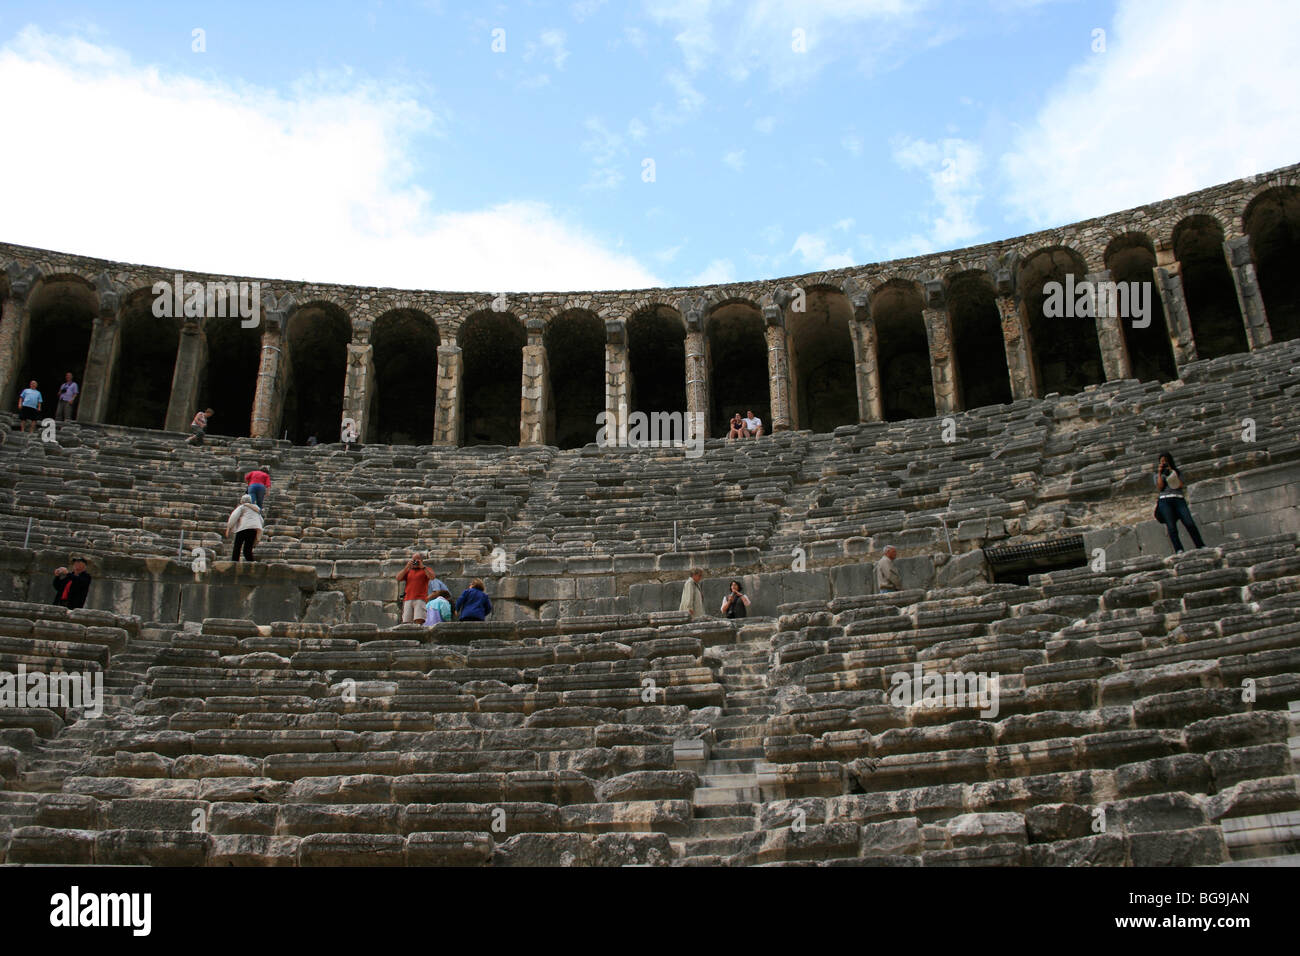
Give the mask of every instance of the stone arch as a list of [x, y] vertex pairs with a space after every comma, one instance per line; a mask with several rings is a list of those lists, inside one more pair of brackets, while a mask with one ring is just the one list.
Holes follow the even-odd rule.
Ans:
[[786, 332], [792, 396], [792, 416], [795, 428], [828, 432], [841, 425], [857, 423], [858, 419], [858, 398], [852, 334], [853, 306], [839, 286], [818, 283], [804, 286], [806, 311], [799, 312], [786, 308]]
[[958, 407], [966, 409], [989, 405], [1010, 403], [1012, 399], [1006, 354], [993, 279], [985, 268], [961, 270], [946, 281], [946, 297], [953, 338], [954, 357], [957, 369]]
[[674, 308], [662, 304], [636, 310], [627, 321], [627, 342], [630, 385], [630, 411], [686, 413], [685, 349], [685, 324], [681, 313]]
[[49, 272], [37, 281], [27, 299], [28, 326], [15, 393], [27, 387], [30, 380], [36, 380], [43, 397], [43, 412], [53, 415], [57, 407], [58, 389], [68, 371], [73, 372], [75, 380], [84, 388], [86, 371], [94, 322], [99, 312], [100, 300], [93, 282], [81, 275], [69, 272]]
[[930, 417], [936, 414], [930, 353], [923, 315], [923, 290], [917, 281], [904, 278], [892, 278], [874, 290], [870, 301], [871, 313], [876, 332], [878, 364], [885, 421]]
[[1248, 237], [1262, 297], [1273, 340], [1282, 341], [1300, 337], [1300, 242], [1300, 186], [1285, 185], [1268, 188], [1252, 199], [1242, 218], [1243, 231]]
[[546, 442], [562, 449], [581, 447], [595, 440], [598, 415], [605, 410], [605, 320], [597, 313], [587, 308], [568, 308], [551, 317], [543, 334], [549, 379], [551, 402], [547, 411]]
[[395, 307], [381, 314], [371, 327], [370, 336], [374, 367], [373, 393], [369, 398], [377, 441], [384, 444], [429, 444], [433, 435], [437, 388], [439, 331], [433, 318], [421, 310], [408, 307]]
[[236, 437], [247, 437], [250, 433], [252, 413], [261, 359], [261, 333], [259, 328], [244, 328], [238, 316], [214, 317], [204, 320], [202, 327], [206, 348], [206, 357], [199, 379], [196, 404], [199, 409], [210, 407], [215, 411], [207, 430], [214, 434]]
[[1235, 285], [1224, 252], [1224, 229], [1215, 217], [1199, 213], [1184, 217], [1174, 229], [1171, 237], [1174, 254], [1180, 265], [1184, 293], [1198, 357], [1204, 359], [1245, 351], [1249, 348]]
[[[1113, 237], [1103, 252], [1104, 267], [1117, 287], [1117, 295], [1127, 294], [1129, 298], [1117, 300], [1122, 304], [1129, 303], [1128, 313], [1122, 310], [1116, 320], [1125, 341], [1133, 377], [1145, 381], [1171, 381], [1178, 377], [1177, 369], [1159, 289], [1154, 277], [1157, 258], [1154, 242], [1147, 233], [1130, 231]], [[1132, 312], [1137, 301], [1145, 303], [1149, 311], [1144, 318]], [[1135, 289], [1139, 294], [1135, 300], [1132, 294]]]
[[752, 409], [765, 424], [765, 433], [771, 434], [770, 384], [767, 357], [766, 329], [761, 309], [755, 302], [743, 298], [729, 298], [712, 304], [705, 318], [706, 358], [709, 370], [711, 420], [706, 433], [719, 438], [728, 435], [730, 416], [738, 411], [742, 415]]
[[161, 429], [165, 427], [180, 336], [180, 319], [153, 315], [154, 296], [151, 287], [133, 290], [123, 298], [119, 314], [119, 344], [117, 358], [113, 365], [107, 408], [104, 420], [108, 423], [141, 428]]
[[487, 309], [471, 314], [461, 326], [457, 338], [463, 357], [461, 434], [459, 444], [516, 446], [520, 443], [523, 358], [526, 335], [523, 323], [515, 314]]
[[[1088, 267], [1081, 255], [1070, 247], [1058, 245], [1041, 248], [1021, 261], [1017, 283], [1022, 295], [1021, 306], [1024, 311], [1032, 345], [1031, 359], [1036, 365], [1041, 393], [1075, 394], [1087, 386], [1104, 382], [1104, 371], [1095, 317], [1074, 315], [1079, 298], [1068, 294], [1071, 288], [1087, 281]], [[1069, 311], [1063, 316], [1046, 316], [1043, 309], [1048, 300], [1050, 283], [1059, 283], [1061, 291], [1056, 301]]]
[[340, 305], [323, 299], [304, 303], [293, 310], [287, 319], [283, 340], [285, 367], [283, 412], [280, 438], [286, 435], [295, 444], [303, 444], [313, 435], [321, 441], [330, 441], [338, 433], [342, 419], [344, 390], [347, 367], [347, 348], [352, 339], [352, 324], [348, 315]]

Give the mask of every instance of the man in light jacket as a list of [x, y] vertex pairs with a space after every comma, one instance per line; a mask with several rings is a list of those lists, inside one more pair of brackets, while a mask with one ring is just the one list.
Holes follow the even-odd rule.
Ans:
[[700, 584], [702, 577], [702, 570], [698, 568], [693, 568], [688, 579], [685, 583], [679, 608], [680, 611], [688, 611], [692, 621], [702, 619], [705, 613], [705, 609]]

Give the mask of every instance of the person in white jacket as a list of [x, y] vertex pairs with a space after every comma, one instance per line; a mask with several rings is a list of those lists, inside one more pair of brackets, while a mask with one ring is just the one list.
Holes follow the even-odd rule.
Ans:
[[241, 497], [241, 504], [233, 510], [226, 524], [225, 537], [230, 537], [233, 531], [235, 538], [231, 561], [238, 563], [241, 548], [246, 561], [255, 561], [253, 547], [260, 539], [264, 526], [264, 521], [260, 509], [253, 503], [250, 495], [246, 494]]

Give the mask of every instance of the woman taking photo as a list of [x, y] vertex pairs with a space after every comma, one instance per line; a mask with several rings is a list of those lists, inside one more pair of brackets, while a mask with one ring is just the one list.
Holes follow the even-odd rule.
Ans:
[[1154, 517], [1165, 525], [1176, 554], [1184, 551], [1176, 524], [1181, 521], [1192, 538], [1195, 548], [1203, 548], [1204, 544], [1198, 529], [1192, 518], [1185, 497], [1186, 484], [1174, 460], [1172, 453], [1166, 451], [1160, 454], [1156, 469], [1155, 480], [1158, 493], [1158, 499]]

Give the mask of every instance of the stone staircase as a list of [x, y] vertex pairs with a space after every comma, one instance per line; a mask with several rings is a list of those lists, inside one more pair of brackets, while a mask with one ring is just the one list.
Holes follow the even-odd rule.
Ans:
[[767, 679], [775, 622], [763, 622], [746, 626], [739, 632], [737, 644], [712, 648], [710, 654], [717, 663], [718, 682], [725, 688], [725, 703], [713, 725], [715, 742], [700, 776], [700, 784], [693, 793], [693, 817], [684, 838], [674, 842], [674, 853], [684, 865], [716, 865], [742, 851], [753, 840], [756, 808], [761, 799], [759, 775], [767, 765], [763, 757], [762, 742], [766, 720], [774, 711]]

